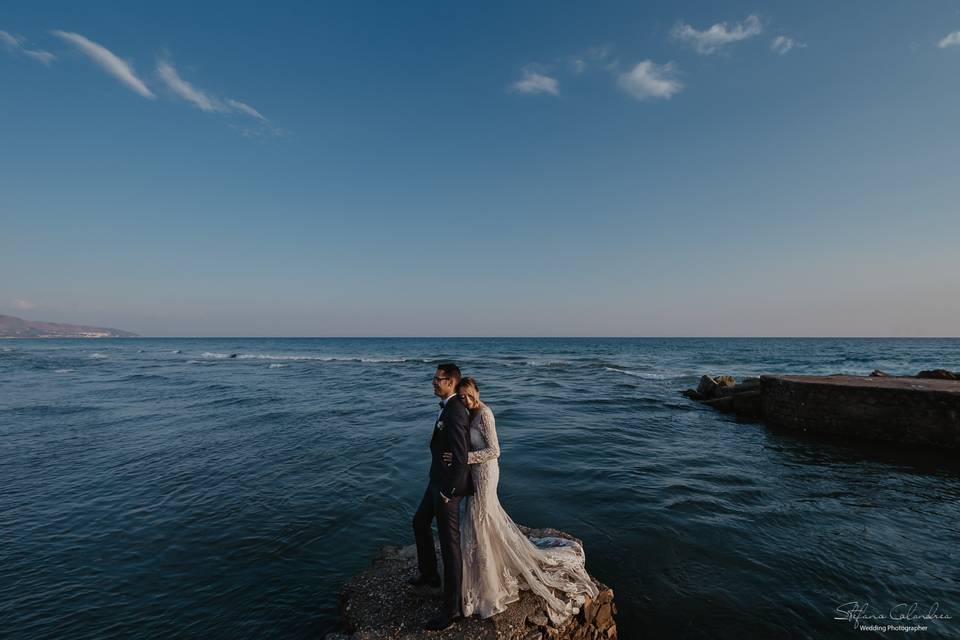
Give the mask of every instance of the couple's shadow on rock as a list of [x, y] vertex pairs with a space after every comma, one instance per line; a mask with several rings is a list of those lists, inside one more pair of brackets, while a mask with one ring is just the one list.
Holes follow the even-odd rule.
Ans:
[[[415, 587], [408, 584], [408, 580], [417, 575], [417, 557], [415, 544], [404, 547], [383, 547], [369, 568], [354, 576], [343, 588], [340, 595], [341, 624], [346, 631], [328, 635], [326, 640], [365, 640], [431, 638], [477, 640], [545, 640], [616, 639], [617, 634], [614, 616], [616, 612], [612, 589], [593, 578], [599, 592], [596, 598], [586, 600], [578, 614], [572, 616], [559, 627], [552, 625], [543, 608], [543, 600], [528, 590], [521, 591], [519, 600], [497, 615], [484, 619], [474, 616], [461, 620], [446, 630], [437, 632], [424, 630], [425, 623], [441, 611], [443, 590], [427, 586]], [[556, 537], [576, 540], [573, 536], [555, 529], [531, 529], [517, 525], [528, 538]]]

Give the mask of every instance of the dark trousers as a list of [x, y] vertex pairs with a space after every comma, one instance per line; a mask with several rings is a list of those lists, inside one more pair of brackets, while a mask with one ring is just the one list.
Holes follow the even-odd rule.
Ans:
[[462, 556], [460, 546], [460, 504], [462, 497], [453, 498], [444, 504], [439, 489], [431, 480], [412, 520], [416, 543], [420, 575], [432, 577], [437, 575], [437, 564], [432, 532], [432, 520], [436, 517], [443, 565], [443, 603], [445, 614], [454, 615], [461, 613]]

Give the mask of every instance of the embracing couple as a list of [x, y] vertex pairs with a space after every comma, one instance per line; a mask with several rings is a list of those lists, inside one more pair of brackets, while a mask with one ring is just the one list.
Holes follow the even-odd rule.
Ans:
[[497, 497], [500, 451], [492, 410], [480, 400], [479, 384], [472, 378], [461, 378], [461, 372], [454, 363], [439, 364], [433, 379], [433, 392], [441, 400], [430, 444], [432, 458], [427, 489], [413, 518], [419, 574], [408, 582], [414, 586], [440, 587], [431, 523], [436, 518], [443, 569], [443, 602], [440, 615], [426, 622], [426, 629], [443, 630], [464, 617], [476, 614], [484, 619], [505, 610], [507, 605], [518, 600], [520, 589], [529, 589], [542, 600], [546, 613], [555, 624], [578, 612], [586, 596], [596, 597], [597, 588], [585, 570], [583, 548], [574, 541], [558, 538], [527, 538], [504, 511]]

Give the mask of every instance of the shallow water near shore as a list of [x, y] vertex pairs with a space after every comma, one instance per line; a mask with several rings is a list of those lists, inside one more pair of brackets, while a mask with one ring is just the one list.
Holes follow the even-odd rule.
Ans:
[[926, 638], [960, 635], [960, 469], [956, 454], [805, 437], [731, 419], [679, 396], [705, 372], [744, 376], [764, 373], [865, 374], [875, 368], [901, 375], [939, 366], [960, 371], [960, 339], [292, 339], [0, 340], [0, 629], [6, 638], [170, 638], [317, 638], [337, 626], [337, 591], [384, 544], [412, 544], [410, 518], [427, 482], [428, 446], [436, 404], [429, 385], [436, 363], [452, 359], [480, 381], [483, 398], [495, 410], [502, 449], [500, 499], [516, 522], [560, 528], [584, 540], [589, 571], [615, 589], [622, 638], [860, 637], [851, 620], [835, 620], [844, 603], [870, 604], [868, 615], [906, 613], [895, 605], [917, 603], [916, 616], [936, 605], [947, 620], [861, 620], [865, 623], [927, 624]]

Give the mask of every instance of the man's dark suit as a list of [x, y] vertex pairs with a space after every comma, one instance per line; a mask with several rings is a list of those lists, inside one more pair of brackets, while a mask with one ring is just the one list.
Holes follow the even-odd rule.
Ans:
[[[473, 494], [472, 480], [467, 460], [469, 448], [469, 412], [457, 396], [452, 396], [445, 404], [435, 424], [430, 444], [432, 458], [428, 486], [413, 519], [413, 525], [417, 549], [420, 576], [431, 577], [438, 575], [431, 524], [436, 516], [443, 565], [444, 613], [450, 616], [459, 615], [461, 611], [460, 601], [461, 597], [462, 559], [460, 548], [460, 504], [462, 496]], [[453, 452], [453, 462], [449, 466], [443, 462], [442, 454], [446, 452]], [[444, 503], [440, 493], [450, 499]]]

